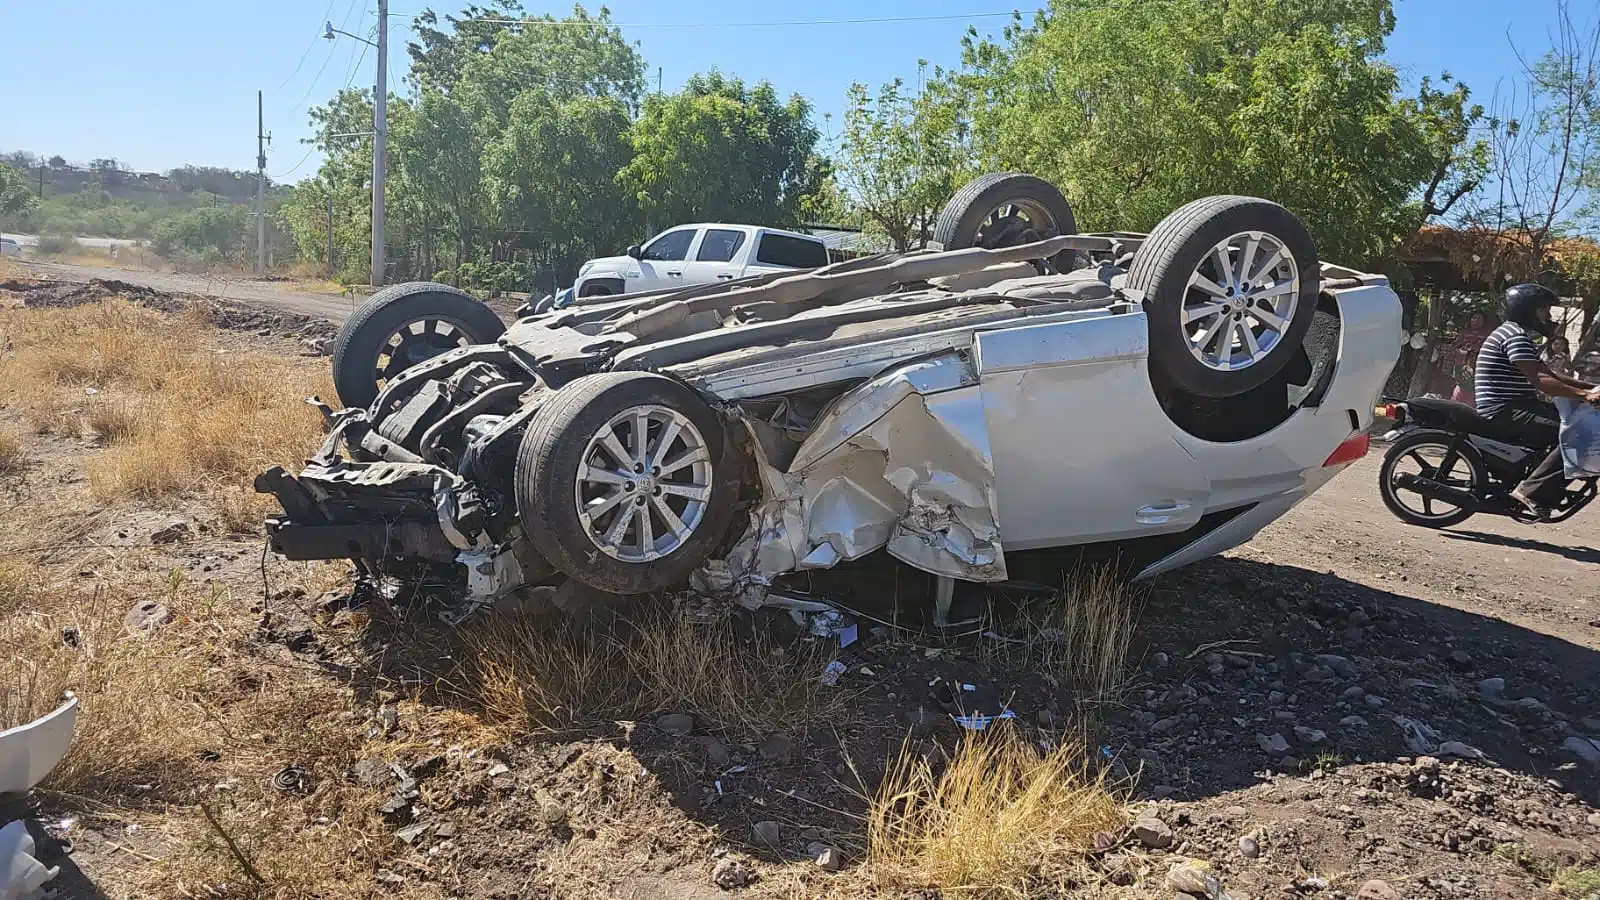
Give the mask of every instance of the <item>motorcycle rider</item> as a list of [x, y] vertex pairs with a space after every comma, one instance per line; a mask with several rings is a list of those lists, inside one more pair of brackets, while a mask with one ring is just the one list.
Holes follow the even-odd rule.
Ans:
[[1558, 441], [1560, 418], [1555, 406], [1539, 398], [1540, 391], [1549, 397], [1569, 397], [1600, 404], [1600, 387], [1553, 371], [1542, 359], [1533, 339], [1535, 335], [1550, 336], [1556, 331], [1551, 310], [1561, 302], [1553, 290], [1537, 284], [1519, 284], [1507, 289], [1504, 299], [1504, 323], [1492, 332], [1479, 350], [1475, 372], [1475, 400], [1479, 413], [1534, 447], [1552, 446], [1550, 453], [1512, 493], [1512, 497], [1541, 519], [1547, 516], [1546, 506], [1559, 486], [1566, 485]]

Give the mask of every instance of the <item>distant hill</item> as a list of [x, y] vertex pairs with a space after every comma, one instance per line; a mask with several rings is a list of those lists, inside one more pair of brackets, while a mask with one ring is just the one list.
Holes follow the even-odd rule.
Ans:
[[[113, 158], [94, 159], [84, 165], [72, 164], [60, 156], [45, 157], [24, 151], [0, 152], [0, 162], [24, 172], [40, 195], [40, 203], [20, 220], [4, 223], [10, 230], [113, 237], [151, 237], [158, 224], [176, 215], [201, 208], [253, 204], [256, 192], [255, 172], [203, 166], [184, 166], [161, 173], [131, 171], [127, 165]], [[292, 188], [268, 184], [268, 207], [273, 209], [292, 192]]]
[[24, 151], [0, 153], [0, 162], [26, 172], [37, 186], [42, 178], [44, 197], [78, 192], [88, 185], [95, 185], [116, 199], [149, 201], [161, 196], [169, 200], [197, 195], [207, 201], [215, 197], [219, 203], [253, 201], [256, 188], [254, 172], [233, 170], [217, 167], [185, 166], [162, 173], [134, 172], [115, 158], [95, 159], [84, 165], [75, 165], [58, 156], [46, 158]]

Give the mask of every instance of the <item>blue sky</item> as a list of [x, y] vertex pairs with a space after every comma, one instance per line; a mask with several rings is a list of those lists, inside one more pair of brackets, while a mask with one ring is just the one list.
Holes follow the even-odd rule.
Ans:
[[[28, 150], [80, 161], [112, 155], [138, 170], [158, 170], [189, 163], [246, 169], [255, 165], [255, 90], [265, 90], [267, 127], [274, 135], [267, 171], [290, 182], [314, 173], [317, 162], [298, 141], [309, 134], [305, 111], [348, 83], [372, 84], [373, 54], [348, 38], [329, 43], [319, 37], [325, 18], [357, 34], [374, 28], [375, 0], [277, 0], [268, 4], [230, 0], [0, 0], [0, 33], [8, 37], [0, 112], [0, 150]], [[846, 87], [854, 80], [874, 84], [899, 76], [914, 82], [919, 58], [950, 66], [959, 59], [959, 38], [969, 23], [996, 33], [1007, 20], [975, 14], [1007, 12], [1017, 0], [828, 0], [778, 4], [729, 0], [610, 0], [613, 15], [670, 91], [695, 72], [716, 67], [754, 82], [766, 77], [783, 93], [798, 92], [810, 98], [820, 112], [833, 112], [835, 133]], [[1396, 0], [1398, 23], [1388, 54], [1409, 81], [1446, 69], [1469, 84], [1486, 104], [1499, 80], [1514, 78], [1518, 67], [1508, 38], [1536, 51], [1544, 47], [1555, 16], [1556, 0]], [[951, 16], [930, 21], [776, 27], [647, 27], [654, 24], [853, 19], [898, 16]], [[423, 0], [392, 0], [390, 86], [401, 84], [410, 16], [427, 5]], [[530, 12], [566, 12], [569, 2], [523, 0]], [[435, 4], [442, 13], [466, 3]]]

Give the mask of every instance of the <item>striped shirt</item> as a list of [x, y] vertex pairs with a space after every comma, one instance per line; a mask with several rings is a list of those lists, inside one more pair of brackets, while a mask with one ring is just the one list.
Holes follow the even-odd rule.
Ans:
[[1537, 399], [1537, 389], [1515, 364], [1522, 362], [1540, 362], [1540, 356], [1529, 332], [1515, 323], [1506, 322], [1493, 331], [1480, 348], [1475, 369], [1475, 400], [1478, 411], [1485, 416], [1491, 417], [1497, 414], [1509, 403], [1523, 399]]

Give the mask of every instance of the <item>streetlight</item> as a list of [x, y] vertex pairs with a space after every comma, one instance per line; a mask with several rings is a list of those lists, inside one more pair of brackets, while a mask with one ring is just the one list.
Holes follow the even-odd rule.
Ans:
[[377, 42], [334, 28], [330, 21], [325, 22], [324, 38], [330, 41], [341, 35], [360, 41], [374, 47], [377, 52], [377, 67], [374, 103], [374, 143], [372, 167], [373, 192], [372, 197], [371, 266], [370, 283], [375, 287], [382, 286], [385, 278], [384, 210], [386, 161], [387, 38], [388, 0], [378, 0]]

